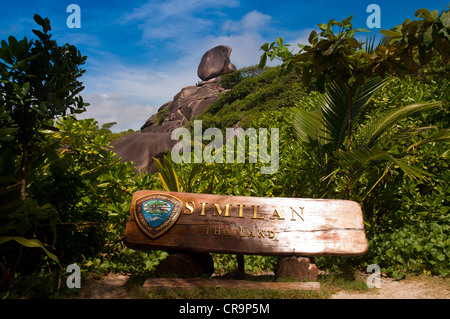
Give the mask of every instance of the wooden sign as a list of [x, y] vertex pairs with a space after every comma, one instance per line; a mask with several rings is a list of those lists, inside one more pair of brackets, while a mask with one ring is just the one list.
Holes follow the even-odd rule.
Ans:
[[303, 256], [326, 255], [362, 255], [367, 251], [368, 247], [360, 204], [345, 200], [248, 197], [154, 191], [139, 191], [134, 194], [125, 233], [125, 240], [128, 247], [136, 249], [158, 249], [170, 251], [212, 252], [221, 253], [268, 255], [294, 255]]

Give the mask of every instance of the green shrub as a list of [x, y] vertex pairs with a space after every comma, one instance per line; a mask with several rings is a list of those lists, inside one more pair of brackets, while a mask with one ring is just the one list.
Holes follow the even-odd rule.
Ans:
[[377, 234], [370, 238], [370, 244], [371, 248], [368, 254], [367, 259], [372, 263], [377, 264], [381, 267], [383, 271], [397, 279], [403, 278], [406, 274], [411, 273], [419, 274], [422, 273], [446, 276], [450, 275], [450, 267], [448, 261], [450, 258], [450, 219], [448, 215], [431, 222], [418, 222]]
[[[66, 163], [58, 159], [55, 150], [59, 145], [54, 145], [46, 138], [46, 134], [57, 130], [53, 125], [54, 119], [83, 112], [86, 105], [79, 94], [84, 88], [78, 79], [85, 71], [81, 68], [87, 57], [82, 55], [75, 46], [67, 44], [59, 47], [56, 41], [51, 39], [49, 19], [34, 15], [34, 20], [43, 30], [31, 30], [39, 39], [28, 41], [27, 37], [19, 41], [13, 36], [8, 37], [8, 41], [2, 40], [0, 51], [0, 209], [0, 261], [3, 283], [7, 290], [19, 266], [28, 270], [48, 257], [61, 266], [58, 258], [47, 249], [56, 244], [56, 226], [59, 216], [55, 206], [39, 198], [32, 192], [33, 185], [38, 185], [44, 163], [50, 166], [54, 175], [60, 174]], [[65, 187], [70, 190], [70, 183], [77, 187], [78, 180], [64, 180]], [[28, 258], [28, 262], [23, 261]]]
[[239, 70], [232, 73], [222, 75], [221, 78], [219, 85], [220, 84], [226, 89], [231, 89], [239, 83], [243, 78], [240, 71]]
[[154, 119], [154, 122], [157, 124], [161, 125], [164, 121], [165, 120], [167, 115], [169, 112], [169, 110], [167, 109], [161, 109], [163, 110], [159, 110]]

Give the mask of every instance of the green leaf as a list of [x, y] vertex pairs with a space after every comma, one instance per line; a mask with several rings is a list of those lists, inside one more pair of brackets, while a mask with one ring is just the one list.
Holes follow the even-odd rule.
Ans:
[[309, 43], [313, 45], [313, 46], [317, 45], [318, 41], [318, 36], [316, 31], [314, 29], [310, 34], [308, 39]]
[[277, 55], [279, 51], [279, 50], [280, 49], [276, 48], [269, 54], [270, 57], [270, 59], [272, 62]]
[[34, 17], [35, 22], [39, 25], [42, 26], [44, 33], [47, 33], [50, 29], [51, 31], [50, 20], [47, 18], [43, 18], [37, 14], [35, 14]]
[[439, 11], [437, 10], [435, 10], [431, 12], [432, 17], [435, 19], [438, 17]]
[[261, 56], [259, 66], [260, 69], [263, 69], [265, 67], [267, 60], [267, 54], [265, 53], [264, 52]]
[[54, 148], [50, 147], [46, 147], [45, 149], [45, 153], [50, 162], [52, 162], [60, 159], [57, 153]]
[[36, 14], [33, 17], [34, 19], [37, 24], [42, 26], [43, 22], [44, 21], [40, 15]]
[[264, 51], [268, 51], [269, 49], [269, 43], [267, 42], [261, 46], [261, 49]]
[[13, 56], [17, 56], [18, 43], [17, 39], [13, 36], [9, 36], [8, 38], [9, 46]]
[[48, 108], [46, 102], [42, 101], [38, 109], [36, 110], [40, 113], [44, 115], [44, 116], [48, 114]]
[[386, 255], [391, 258], [392, 258], [394, 254], [393, 250], [390, 249], [386, 251]]
[[431, 24], [425, 31], [423, 35], [423, 40], [425, 45], [428, 47], [432, 44], [433, 40], [433, 36], [432, 35], [433, 31], [433, 27]]
[[323, 23], [319, 24], [318, 23], [318, 27], [323, 31], [327, 30], [328, 26], [327, 24]]
[[385, 30], [384, 29], [380, 31], [380, 33], [388, 37], [393, 38], [401, 37], [402, 35], [403, 34], [399, 31], [397, 31]]
[[179, 182], [178, 177], [176, 173], [174, 167], [173, 169], [172, 163], [169, 159], [168, 157], [164, 156], [164, 164], [168, 173], [169, 178], [172, 185], [173, 190], [178, 192], [181, 191]]
[[445, 28], [450, 28], [450, 11], [445, 11], [447, 12], [443, 12], [440, 17], [440, 20]]
[[300, 109], [296, 109], [293, 113], [293, 126], [297, 139], [301, 142], [317, 141], [322, 135], [322, 114], [321, 110], [310, 112], [305, 111]]
[[277, 37], [276, 42], [280, 47], [283, 46], [283, 39], [281, 37]]
[[25, 97], [27, 94], [30, 88], [30, 84], [31, 83], [27, 82], [22, 86], [22, 89], [20, 93], [22, 97]]
[[[386, 80], [377, 75], [370, 77], [363, 85], [353, 85], [352, 90], [352, 94], [350, 94], [350, 88], [346, 85], [340, 85], [334, 81], [327, 86], [325, 98], [325, 103], [323, 106], [323, 122], [326, 134], [332, 145], [333, 150], [338, 150], [342, 145], [347, 135], [350, 115], [353, 120], [354, 120], [376, 92], [384, 86]], [[352, 106], [352, 114], [349, 114], [349, 109], [350, 101]]]
[[44, 37], [45, 36], [43, 32], [39, 30], [33, 29], [32, 28], [32, 32], [40, 38], [40, 39]]
[[424, 21], [429, 22], [433, 21], [434, 19], [433, 15], [432, 15], [428, 9], [425, 9], [421, 8], [423, 9], [419, 9], [415, 12], [415, 16], [417, 17], [421, 17], [420, 16], [424, 18]]
[[5, 236], [1, 236], [0, 239], [0, 245], [6, 242], [13, 240], [17, 242], [21, 245], [26, 247], [35, 248], [39, 248], [43, 249], [47, 256], [53, 260], [62, 268], [62, 267], [57, 256], [51, 253], [46, 249], [42, 243], [42, 242], [37, 239], [27, 239], [23, 237]]
[[383, 41], [384, 41], [385, 37], [383, 37], [379, 40], [378, 44], [375, 44], [376, 39], [376, 35], [366, 36], [366, 40], [364, 44], [364, 48], [368, 54], [373, 54], [373, 53], [378, 46], [382, 45]]
[[351, 15], [351, 16], [346, 19], [345, 19], [342, 21], [343, 25], [342, 24], [343, 28], [352, 28], [352, 25], [350, 21], [353, 19], [353, 15]]

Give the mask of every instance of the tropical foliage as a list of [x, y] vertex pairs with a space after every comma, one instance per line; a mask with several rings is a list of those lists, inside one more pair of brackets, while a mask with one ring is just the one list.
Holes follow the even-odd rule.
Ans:
[[[2, 126], [0, 135], [2, 142], [0, 150], [2, 179], [1, 206], [2, 214], [0, 235], [11, 235], [0, 237], [1, 247], [8, 246], [11, 239], [20, 245], [13, 262], [8, 260], [13, 266], [8, 267], [5, 260], [0, 261], [4, 278], [7, 282], [14, 273], [23, 255], [23, 247], [40, 247], [51, 258], [58, 262], [57, 258], [46, 250], [36, 236], [38, 224], [46, 224], [56, 237], [55, 228], [57, 220], [57, 211], [48, 203], [41, 203], [27, 191], [34, 181], [34, 170], [46, 160], [52, 160], [51, 146], [40, 139], [46, 130], [54, 130], [52, 120], [59, 116], [65, 116], [67, 112], [77, 113], [83, 110], [86, 105], [78, 94], [83, 88], [78, 79], [84, 72], [80, 67], [86, 60], [75, 47], [70, 45], [59, 47], [48, 32], [51, 28], [49, 20], [35, 14], [35, 21], [42, 27], [42, 31], [32, 30], [39, 40], [29, 41], [25, 38], [19, 42], [11, 35], [7, 41], [1, 41], [0, 56], [0, 66], [1, 84], [0, 101]], [[10, 257], [12, 253], [7, 253], [6, 258]]]
[[[67, 264], [78, 263], [82, 270], [102, 274], [112, 272], [149, 273], [168, 254], [160, 251], [135, 251], [124, 247], [123, 237], [132, 195], [138, 189], [153, 189], [251, 196], [350, 198], [362, 204], [370, 248], [367, 254], [359, 258], [317, 257], [316, 264], [322, 269], [364, 268], [369, 264], [379, 264], [383, 271], [399, 279], [409, 272], [448, 276], [450, 252], [449, 230], [450, 226], [448, 197], [450, 186], [448, 138], [450, 96], [448, 55], [449, 27], [448, 8], [440, 13], [420, 9], [414, 19], [385, 32], [386, 38], [378, 44], [371, 39], [368, 46], [354, 39], [355, 32], [350, 19], [319, 25], [321, 33], [311, 32], [310, 44], [297, 54], [291, 52], [281, 38], [271, 44], [264, 44], [261, 60], [280, 58], [283, 64], [273, 68], [249, 67], [223, 77], [222, 84], [231, 89], [197, 118], [203, 120], [203, 127], [228, 128], [238, 123], [243, 128], [279, 128], [279, 167], [276, 173], [268, 175], [260, 174], [261, 163], [212, 163], [174, 164], [169, 155], [157, 164], [160, 173], [135, 175], [132, 163], [121, 163], [109, 146], [111, 140], [121, 135], [111, 133], [112, 122], [99, 127], [94, 119], [77, 120], [76, 115], [87, 107], [80, 95], [84, 85], [78, 80], [84, 71], [81, 67], [86, 59], [73, 45], [58, 46], [51, 38], [49, 20], [34, 16], [42, 31], [34, 30], [37, 40], [17, 40], [11, 36], [0, 44], [0, 262], [3, 288], [30, 282], [25, 276], [36, 273], [45, 279], [51, 272], [54, 286], [61, 282], [62, 270]], [[245, 271], [258, 272], [270, 269], [276, 261], [274, 257], [245, 256]], [[235, 256], [214, 254], [216, 271], [231, 271], [237, 266]]]
[[[349, 97], [346, 87], [339, 87], [335, 83], [328, 85], [322, 106], [318, 110], [311, 112], [306, 112], [300, 109], [295, 110], [293, 123], [298, 141], [306, 144], [308, 156], [311, 162], [311, 166], [319, 169], [310, 179], [314, 194], [318, 197], [324, 197], [331, 191], [328, 187], [331, 179], [338, 176], [345, 181], [344, 193], [339, 196], [348, 199], [350, 189], [371, 166], [377, 165], [381, 162], [387, 162], [386, 171], [395, 165], [407, 174], [421, 178], [429, 174], [417, 168], [407, 164], [402, 158], [392, 156], [388, 150], [397, 144], [398, 139], [409, 139], [411, 135], [422, 130], [421, 128], [413, 129], [408, 128], [389, 140], [382, 138], [386, 132], [401, 120], [416, 113], [432, 110], [442, 105], [442, 102], [412, 104], [385, 112], [370, 121], [365, 121], [359, 116], [373, 95], [381, 88], [385, 81], [378, 76], [374, 76], [354, 92], [351, 103], [346, 99]], [[448, 140], [449, 136], [448, 131], [442, 130], [428, 138], [427, 142]], [[349, 128], [348, 113], [347, 106], [349, 102], [353, 105], [353, 116], [352, 124], [359, 129]], [[350, 145], [344, 143], [349, 129], [353, 132], [354, 139]], [[405, 153], [399, 156], [405, 157], [409, 154]], [[323, 176], [318, 181], [316, 176]], [[360, 124], [357, 120], [364, 123]]]
[[[326, 23], [317, 24], [321, 31], [319, 35], [314, 29], [308, 39], [309, 45], [297, 44], [301, 51], [295, 54], [290, 51], [282, 38], [277, 38], [276, 42], [264, 44], [261, 48], [264, 52], [260, 61], [260, 67], [265, 66], [268, 57], [271, 61], [276, 58], [283, 62], [282, 69], [284, 74], [288, 74], [294, 70], [301, 75], [304, 83], [308, 87], [313, 81], [319, 92], [324, 92], [326, 83], [334, 81], [350, 88], [355, 84], [363, 85], [375, 72], [384, 78], [386, 74], [393, 74], [401, 77], [419, 70], [419, 66], [430, 62], [434, 54], [439, 53], [445, 61], [449, 61], [450, 39], [450, 22], [448, 6], [440, 13], [436, 10], [432, 12], [426, 9], [420, 9], [416, 11], [414, 20], [406, 19], [404, 23], [389, 30], [380, 30], [386, 36], [375, 49], [372, 41], [366, 41], [366, 46], [354, 37], [356, 33], [368, 31], [360, 28], [353, 28], [351, 21], [353, 16], [348, 17], [341, 22], [333, 19]], [[339, 32], [333, 33], [337, 26]]]
[[0, 92], [1, 127], [0, 132], [0, 239], [2, 286], [8, 288], [18, 273], [24, 275], [45, 268], [50, 270], [94, 256], [106, 248], [114, 248], [120, 241], [126, 221], [124, 212], [128, 210], [132, 193], [138, 189], [154, 187], [155, 180], [153, 176], [136, 177], [131, 163], [121, 164], [112, 151], [107, 148], [110, 139], [101, 133], [107, 131], [108, 127], [99, 128], [94, 120], [78, 120], [72, 115], [83, 111], [86, 105], [79, 94], [84, 86], [77, 80], [83, 73], [81, 66], [86, 59], [75, 47], [70, 45], [58, 46], [49, 33], [50, 21], [35, 14], [35, 21], [42, 27], [42, 31], [32, 30], [39, 39], [30, 41], [25, 38], [18, 42], [13, 36], [0, 44], [0, 73], [1, 77]]

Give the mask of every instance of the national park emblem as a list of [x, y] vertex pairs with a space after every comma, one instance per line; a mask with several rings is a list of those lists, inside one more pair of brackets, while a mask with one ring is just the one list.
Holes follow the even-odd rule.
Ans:
[[140, 229], [148, 236], [153, 239], [158, 237], [170, 229], [179, 217], [181, 209], [182, 202], [178, 199], [170, 195], [164, 194], [151, 194], [138, 199], [136, 201], [134, 209], [136, 222]]

